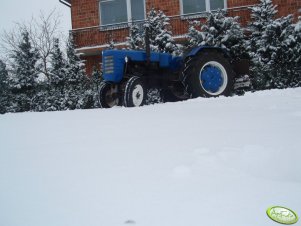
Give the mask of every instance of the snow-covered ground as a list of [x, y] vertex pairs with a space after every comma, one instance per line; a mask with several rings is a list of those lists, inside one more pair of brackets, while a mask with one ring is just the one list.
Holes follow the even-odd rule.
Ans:
[[[265, 211], [270, 205], [280, 205], [293, 209], [301, 216], [301, 88], [296, 89], [276, 90], [247, 94], [243, 97], [199, 99], [178, 103], [161, 104], [139, 108], [128, 109], [122, 108], [45, 113], [6, 114], [0, 116], [0, 226], [122, 226], [126, 225], [149, 226], [266, 226], [278, 225], [267, 217]], [[300, 221], [295, 225], [301, 225]]]

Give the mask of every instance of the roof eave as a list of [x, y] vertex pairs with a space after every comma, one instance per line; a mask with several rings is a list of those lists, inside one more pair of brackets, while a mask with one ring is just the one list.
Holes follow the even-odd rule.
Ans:
[[71, 7], [71, 0], [60, 0], [58, 1], [66, 6]]

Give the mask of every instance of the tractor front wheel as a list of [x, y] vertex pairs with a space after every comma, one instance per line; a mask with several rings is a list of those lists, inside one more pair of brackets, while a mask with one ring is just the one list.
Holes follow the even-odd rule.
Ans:
[[102, 82], [100, 85], [99, 92], [99, 103], [101, 108], [111, 108], [115, 106], [119, 105], [120, 100], [118, 92], [118, 87], [117, 85], [106, 82]]
[[125, 88], [124, 97], [124, 106], [127, 107], [136, 107], [143, 106], [145, 103], [146, 98], [147, 94], [147, 91], [143, 82], [141, 78], [136, 76], [132, 77], [127, 81]]

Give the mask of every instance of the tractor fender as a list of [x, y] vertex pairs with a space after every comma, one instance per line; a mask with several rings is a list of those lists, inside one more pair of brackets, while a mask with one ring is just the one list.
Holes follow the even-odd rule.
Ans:
[[185, 58], [192, 57], [193, 57], [199, 53], [204, 51], [211, 50], [217, 51], [222, 53], [224, 54], [226, 58], [231, 59], [231, 58], [227, 50], [219, 47], [203, 46], [197, 46], [199, 47], [195, 47], [189, 51], [187, 55], [186, 54]]
[[188, 58], [193, 57], [202, 52], [207, 51], [213, 51], [222, 53], [229, 61], [232, 67], [232, 68], [236, 74], [237, 75], [245, 75], [250, 73], [249, 69], [250, 67], [250, 60], [248, 59], [235, 59], [237, 60], [232, 59], [232, 58], [227, 50], [223, 48], [218, 47], [204, 46], [197, 46], [199, 47], [195, 47], [188, 52], [184, 59], [186, 60]]

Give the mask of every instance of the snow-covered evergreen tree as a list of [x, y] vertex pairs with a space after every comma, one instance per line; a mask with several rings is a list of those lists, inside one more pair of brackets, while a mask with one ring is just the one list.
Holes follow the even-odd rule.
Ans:
[[92, 92], [93, 102], [93, 108], [98, 108], [99, 106], [98, 96], [98, 92], [99, 86], [102, 80], [102, 77], [101, 72], [97, 67], [93, 67], [93, 71], [91, 77], [91, 81], [90, 88]]
[[200, 28], [201, 30], [201, 22], [199, 21], [191, 21], [189, 24], [189, 29], [187, 34], [188, 42], [188, 46], [189, 48], [201, 45], [201, 46], [205, 45], [205, 41], [204, 43], [205, 37], [205, 33], [199, 30]]
[[250, 29], [253, 31], [253, 35], [260, 35], [260, 32], [264, 31], [266, 26], [270, 24], [275, 18], [276, 15], [278, 11], [277, 9], [277, 5], [273, 4], [272, 0], [260, 0], [259, 4], [250, 8], [251, 10], [251, 21], [249, 24]]
[[298, 21], [295, 26], [295, 31], [298, 35], [299, 38], [301, 38], [300, 34], [301, 36], [301, 15], [299, 18], [298, 16]]
[[301, 81], [297, 71], [299, 54], [295, 51], [298, 44], [294, 36], [294, 27], [292, 23], [293, 19], [292, 15], [276, 19], [266, 26], [266, 29], [262, 33], [261, 39], [258, 40], [256, 45], [257, 49], [253, 58], [253, 62], [258, 61], [255, 65], [254, 76], [254, 83], [258, 89], [273, 88], [283, 88], [299, 86]]
[[15, 111], [27, 111], [31, 110], [31, 104], [37, 83], [36, 79], [38, 78], [38, 74], [36, 66], [39, 56], [38, 51], [34, 48], [33, 48], [29, 38], [29, 34], [26, 30], [22, 34], [22, 38], [21, 42], [13, 53], [11, 57], [13, 59], [12, 68], [12, 75], [9, 80], [9, 84], [15, 94], [14, 96], [14, 100], [16, 104], [17, 108]]
[[260, 0], [259, 4], [250, 8], [251, 10], [251, 20], [248, 26], [251, 34], [247, 42], [247, 49], [249, 53], [251, 60], [251, 75], [253, 87], [256, 89], [262, 89], [266, 88], [269, 78], [267, 70], [268, 70], [267, 66], [261, 59], [259, 52], [259, 48], [264, 47], [263, 37], [263, 33], [267, 28], [267, 26], [271, 24], [275, 18], [277, 11], [277, 6], [273, 4], [272, 0]]
[[80, 54], [78, 53], [76, 53], [74, 41], [72, 35], [70, 35], [70, 36], [67, 43], [67, 82], [71, 84], [82, 84], [83, 81], [86, 81], [85, 65], [83, 60], [80, 58]]
[[290, 15], [286, 17], [275, 19], [277, 12], [277, 6], [270, 0], [261, 0], [259, 5], [251, 8], [251, 21], [249, 24], [249, 29], [251, 32], [248, 43], [248, 50], [250, 54], [252, 64], [251, 65], [251, 76], [253, 85], [255, 89], [280, 88], [300, 86], [300, 74], [298, 71], [298, 65], [301, 63], [300, 58], [298, 35], [296, 31], [298, 29], [298, 25], [293, 25], [293, 17]]
[[32, 101], [31, 108], [32, 111], [36, 111], [40, 112], [47, 111], [57, 111], [66, 109], [64, 105], [64, 101], [66, 77], [66, 61], [60, 48], [60, 43], [59, 39], [55, 38], [53, 42], [53, 47], [50, 56], [50, 63], [48, 76], [48, 80], [39, 83], [35, 88], [36, 91]]
[[67, 81], [67, 76], [66, 61], [62, 52], [60, 48], [60, 43], [59, 39], [55, 38], [54, 43], [53, 49], [50, 56], [49, 80], [47, 83], [40, 84], [38, 88], [38, 92], [36, 94], [34, 98], [34, 102], [32, 107], [34, 111], [56, 111], [63, 110], [67, 109], [65, 105], [65, 89], [69, 89], [64, 85]]
[[245, 57], [246, 52], [245, 49], [244, 33], [242, 28], [239, 22], [239, 17], [227, 17], [224, 10], [217, 10], [219, 11], [209, 13], [206, 22], [203, 24], [197, 21], [190, 24], [190, 27], [188, 33], [188, 39], [190, 43], [190, 47], [193, 47], [197, 45], [202, 45], [220, 47], [228, 50], [232, 57], [238, 58]]
[[59, 39], [56, 38], [54, 41], [54, 45], [53, 50], [51, 54], [51, 58], [50, 79], [51, 80], [50, 83], [53, 84], [61, 84], [66, 78], [67, 69], [66, 68], [66, 62], [63, 56], [63, 54], [60, 48], [60, 43]]
[[261, 40], [262, 34], [263, 31], [266, 30], [267, 25], [268, 25], [274, 20], [277, 13], [277, 5], [273, 4], [272, 0], [260, 0], [259, 4], [250, 8], [251, 10], [251, 20], [249, 24], [248, 25], [249, 30], [251, 31], [251, 35], [248, 41], [248, 48], [247, 46], [248, 52], [249, 52], [251, 57], [255, 57], [252, 55], [256, 54], [258, 41]]
[[301, 72], [301, 16], [298, 18], [298, 22], [294, 25], [294, 36], [296, 40], [296, 45], [294, 51], [296, 54], [296, 58], [295, 60], [298, 66], [297, 65], [297, 70], [300, 76]]
[[4, 90], [2, 89], [7, 86], [8, 72], [6, 68], [6, 64], [0, 59], [0, 88], [1, 86], [0, 92]]
[[67, 43], [67, 60], [66, 75], [65, 90], [64, 88], [65, 96], [65, 105], [67, 109], [74, 109], [87, 108], [86, 103], [87, 105], [87, 95], [88, 88], [87, 90], [88, 79], [86, 75], [84, 61], [80, 58], [80, 54], [76, 53], [74, 41], [71, 34]]
[[144, 39], [143, 35], [143, 30], [141, 30], [137, 24], [132, 23], [130, 26], [129, 31], [129, 35], [126, 39], [126, 43], [127, 49], [134, 50], [136, 50], [143, 49], [143, 45]]
[[115, 44], [115, 42], [112, 38], [109, 42], [108, 47], [108, 49], [116, 49]]
[[50, 96], [49, 91], [49, 85], [47, 82], [43, 82], [36, 85], [34, 95], [33, 95], [30, 107], [30, 111], [41, 112], [47, 111], [47, 106], [53, 104], [48, 100], [51, 100], [52, 96]]
[[130, 27], [129, 32], [129, 37], [126, 38], [126, 43], [127, 49], [137, 50], [146, 48], [145, 43], [146, 30], [147, 30], [150, 44], [151, 51], [157, 52], [170, 53], [176, 55], [181, 55], [182, 46], [176, 43], [172, 36], [171, 26], [169, 21], [171, 20], [165, 15], [163, 11], [152, 8], [147, 14], [147, 18], [141, 29], [138, 24], [133, 23]]
[[164, 102], [162, 97], [161, 95], [161, 91], [163, 91], [157, 88], [149, 88], [147, 92], [146, 105], [156, 104], [158, 103], [162, 103]]
[[12, 56], [13, 62], [12, 64], [14, 76], [13, 77], [10, 84], [13, 88], [22, 90], [26, 90], [31, 89], [35, 86], [38, 75], [36, 64], [39, 58], [39, 55], [37, 50], [32, 47], [29, 37], [29, 33], [25, 31], [25, 32], [22, 33], [22, 41], [19, 45], [17, 49], [13, 52]]
[[7, 112], [7, 108], [9, 103], [9, 96], [8, 79], [8, 72], [6, 68], [6, 64], [1, 60], [0, 61], [0, 114], [6, 113]]
[[[173, 39], [169, 21], [170, 19], [165, 15], [163, 11], [159, 10], [152, 9], [148, 12], [147, 17], [147, 19], [144, 25], [145, 31], [147, 27], [148, 29], [150, 42], [151, 50], [157, 52], [169, 53], [177, 55], [181, 54], [180, 53], [180, 46], [176, 44], [175, 40]], [[144, 34], [143, 38], [146, 35]], [[144, 46], [145, 48], [145, 44], [144, 42]]]

